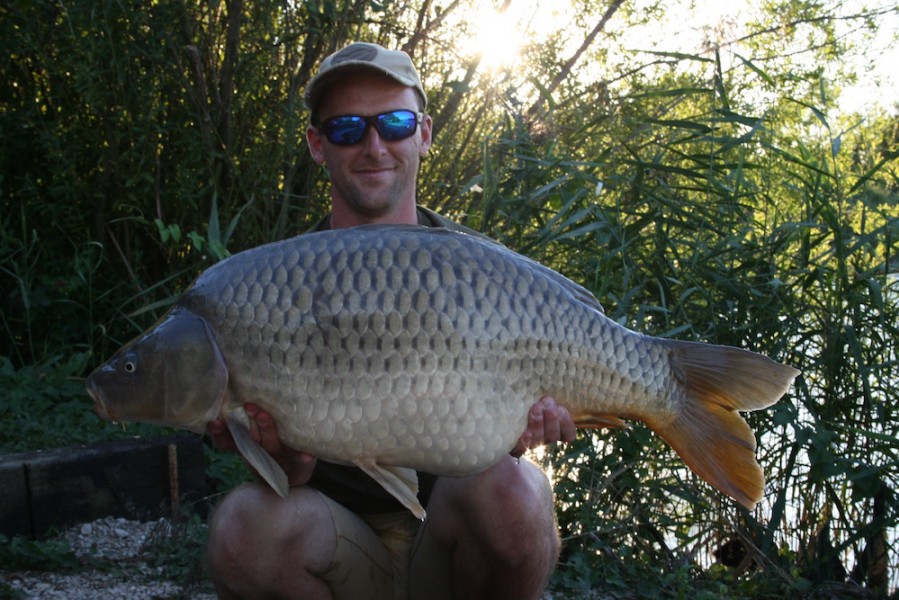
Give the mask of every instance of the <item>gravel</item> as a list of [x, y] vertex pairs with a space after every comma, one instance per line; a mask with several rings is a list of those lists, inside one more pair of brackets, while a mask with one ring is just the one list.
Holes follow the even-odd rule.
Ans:
[[[58, 537], [67, 541], [75, 555], [85, 563], [86, 569], [76, 571], [9, 571], [0, 566], [0, 580], [20, 595], [12, 598], [44, 600], [214, 600], [211, 584], [204, 578], [186, 586], [167, 579], [162, 567], [152, 565], [149, 561], [153, 544], [177, 530], [168, 519], [144, 522], [109, 517], [92, 522], [74, 526], [62, 532]], [[558, 600], [571, 596], [547, 590], [540, 600]], [[119, 568], [95, 567], [103, 563], [111, 563]], [[9, 597], [2, 594], [3, 589], [0, 585], [0, 597]], [[600, 598], [589, 594], [589, 598]]]
[[0, 581], [19, 593], [21, 598], [48, 600], [100, 600], [143, 599], [152, 600], [190, 598], [194, 600], [211, 600], [215, 598], [207, 581], [186, 586], [167, 579], [162, 568], [149, 563], [151, 545], [165, 536], [171, 536], [174, 529], [168, 519], [146, 522], [142, 522], [110, 517], [74, 526], [62, 532], [58, 537], [67, 541], [73, 552], [85, 565], [86, 569], [75, 571], [7, 571], [0, 566]]

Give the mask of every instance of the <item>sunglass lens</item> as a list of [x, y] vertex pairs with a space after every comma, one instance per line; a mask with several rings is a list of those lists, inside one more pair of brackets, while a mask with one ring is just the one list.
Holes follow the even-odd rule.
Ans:
[[399, 110], [381, 114], [377, 116], [377, 129], [382, 138], [388, 141], [400, 140], [410, 137], [414, 132], [417, 125], [417, 116], [414, 112], [406, 110]]
[[364, 118], [356, 116], [342, 116], [327, 121], [324, 125], [325, 133], [331, 143], [339, 145], [352, 145], [358, 143], [364, 135], [367, 125]]

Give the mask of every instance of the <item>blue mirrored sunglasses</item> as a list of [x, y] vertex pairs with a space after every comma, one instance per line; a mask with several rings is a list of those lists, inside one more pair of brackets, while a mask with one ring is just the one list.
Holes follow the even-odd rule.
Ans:
[[334, 145], [349, 146], [359, 143], [364, 137], [369, 128], [373, 126], [384, 141], [396, 141], [411, 137], [415, 132], [417, 126], [423, 118], [423, 113], [402, 109], [385, 112], [374, 116], [344, 115], [330, 118], [321, 123], [320, 128], [328, 140]]

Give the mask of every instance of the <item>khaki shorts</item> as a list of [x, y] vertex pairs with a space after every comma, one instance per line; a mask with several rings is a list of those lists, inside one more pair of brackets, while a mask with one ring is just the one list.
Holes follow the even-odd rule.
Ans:
[[357, 515], [323, 494], [321, 494], [332, 515], [337, 537], [337, 547], [332, 564], [320, 577], [329, 585], [335, 600], [450, 600], [454, 598], [452, 587], [452, 554], [437, 545], [430, 534], [427, 522], [422, 523], [407, 511], [382, 515]]

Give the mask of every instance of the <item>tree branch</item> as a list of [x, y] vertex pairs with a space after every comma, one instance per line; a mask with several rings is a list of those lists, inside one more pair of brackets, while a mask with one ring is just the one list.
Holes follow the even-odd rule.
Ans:
[[[614, 0], [608, 8], [601, 18], [599, 22], [585, 39], [579, 48], [563, 66], [546, 89], [546, 94], [552, 94], [570, 74], [574, 66], [598, 35], [602, 31], [606, 24], [620, 7], [625, 0]], [[538, 111], [540, 104], [539, 98], [527, 111], [527, 116], [532, 117]]]

